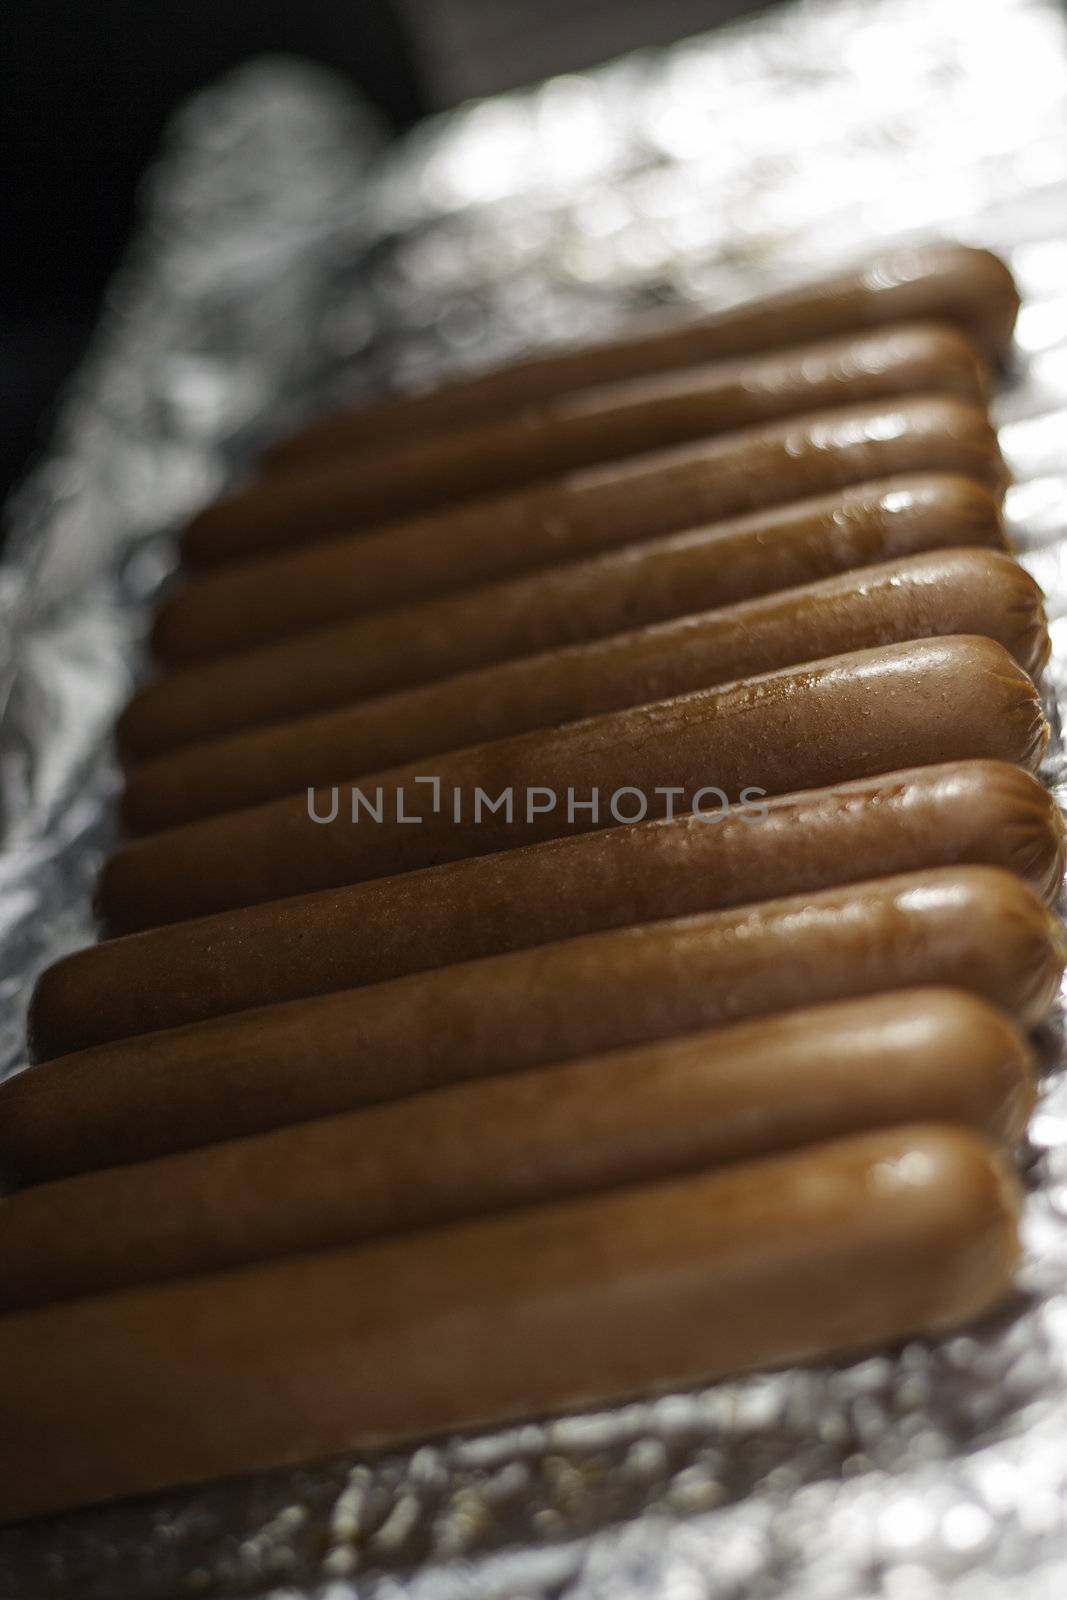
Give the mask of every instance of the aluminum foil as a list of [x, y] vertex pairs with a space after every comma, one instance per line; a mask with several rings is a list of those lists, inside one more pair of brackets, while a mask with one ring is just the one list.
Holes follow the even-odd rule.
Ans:
[[[831, 0], [787, 7], [731, 30], [439, 118], [389, 152], [350, 93], [328, 75], [290, 61], [258, 62], [189, 104], [150, 184], [142, 234], [114, 285], [95, 347], [67, 396], [48, 455], [14, 506], [8, 560], [0, 572], [0, 939], [0, 1076], [21, 1064], [25, 1001], [39, 967], [91, 937], [90, 884], [113, 830], [110, 724], [142, 667], [141, 638], [153, 596], [173, 563], [173, 529], [243, 467], [259, 439], [327, 398], [482, 364], [531, 345], [609, 332], [640, 308], [668, 302], [718, 305], [835, 265], [886, 240], [940, 234], [991, 245], [1007, 255], [1025, 293], [1015, 357], [997, 402], [1004, 450], [1015, 475], [1007, 514], [1025, 563], [1048, 592], [1054, 650], [1046, 693], [1057, 729], [1067, 702], [1067, 40], [1058, 6], [1041, 0]], [[601, 1413], [461, 1439], [372, 1462], [349, 1460], [235, 1481], [0, 1531], [0, 1596], [28, 1600], [272, 1595], [277, 1600], [639, 1600], [1061, 1600], [1067, 1592], [1067, 1070], [1058, 1026], [1043, 1041], [1048, 1067], [1027, 1153], [1026, 1266], [1014, 1305], [969, 1334], [866, 1359], [762, 1376]], [[1057, 787], [1067, 776], [1059, 735], [1044, 774]]]

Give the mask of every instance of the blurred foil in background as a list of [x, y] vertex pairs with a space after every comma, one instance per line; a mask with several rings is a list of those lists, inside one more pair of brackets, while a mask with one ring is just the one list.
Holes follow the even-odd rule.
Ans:
[[[286, 61], [255, 64], [190, 104], [155, 176], [145, 231], [115, 285], [95, 349], [69, 395], [51, 455], [16, 502], [9, 562], [0, 572], [1, 935], [4, 941], [0, 1075], [21, 1065], [24, 1008], [35, 971], [90, 935], [89, 890], [112, 827], [110, 725], [138, 671], [147, 607], [173, 560], [172, 529], [242, 466], [255, 442], [313, 405], [388, 383], [421, 382], [549, 341], [609, 333], [637, 309], [666, 302], [719, 305], [830, 267], [888, 240], [942, 233], [1003, 251], [1024, 290], [1016, 363], [999, 401], [1004, 450], [1015, 475], [1007, 514], [1025, 563], [1048, 592], [1054, 648], [1047, 693], [1056, 724], [1067, 701], [1067, 37], [1054, 0], [835, 0], [787, 6], [753, 23], [440, 118], [385, 155], [362, 109], [327, 74]], [[1050, 1065], [1028, 1152], [1027, 1269], [1017, 1304], [975, 1333], [860, 1361], [764, 1376], [598, 1414], [429, 1446], [369, 1464], [352, 1461], [266, 1475], [0, 1532], [0, 1596], [27, 1600], [259, 1595], [387, 1600], [660, 1600], [1062, 1600], [1067, 1591], [1067, 1077], [1058, 1040], [1047, 1039]], [[1044, 774], [1055, 785], [1065, 778], [1061, 738]]]

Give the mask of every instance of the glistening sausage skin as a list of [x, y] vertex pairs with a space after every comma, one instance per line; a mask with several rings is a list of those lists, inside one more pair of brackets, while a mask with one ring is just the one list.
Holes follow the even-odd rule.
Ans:
[[191, 562], [237, 559], [329, 534], [519, 488], [579, 468], [641, 454], [823, 408], [918, 393], [944, 394], [979, 403], [985, 399], [985, 367], [969, 340], [951, 326], [911, 324], [578, 393], [462, 433], [426, 440], [412, 439], [384, 449], [331, 458], [305, 472], [257, 483], [224, 497], [199, 515], [186, 536], [183, 546]]
[[339, 705], [521, 656], [575, 644], [699, 611], [733, 604], [858, 568], [931, 549], [972, 546], [1004, 548], [997, 498], [975, 480], [950, 474], [924, 474], [868, 483], [511, 579], [381, 611], [171, 672], [135, 695], [120, 723], [120, 739], [127, 762], [167, 751], [170, 747]]
[[0, 1518], [7, 1521], [182, 1483], [589, 1405], [954, 1327], [996, 1306], [1010, 1291], [1018, 1255], [1019, 1184], [995, 1146], [969, 1129], [922, 1125], [857, 1136], [682, 1178], [522, 1210], [400, 1238], [40, 1308], [0, 1318], [0, 1428], [12, 1463], [0, 1493]]
[[337, 786], [202, 820], [134, 841], [112, 855], [100, 878], [97, 908], [110, 931], [123, 932], [429, 866], [649, 816], [692, 808], [711, 786], [736, 803], [758, 791], [777, 794], [945, 760], [992, 757], [1035, 769], [1047, 741], [1047, 728], [1033, 684], [1000, 645], [980, 637], [956, 636], [867, 650], [564, 725], [451, 753]]
[[808, 1005], [921, 985], [960, 987], [996, 1004], [1027, 1026], [1036, 1024], [1053, 1004], [1064, 965], [1064, 932], [1039, 896], [1015, 876], [994, 867], [938, 868], [751, 905], [596, 933], [304, 1000], [295, 1000], [96, 1047], [37, 1065], [0, 1084], [0, 1173], [9, 1182], [26, 1183], [200, 1146], [464, 1081], [527, 1068]]
[[[928, 988], [812, 1007], [547, 1068], [489, 1079], [179, 1154], [33, 1186], [0, 1201], [0, 1311], [351, 1244], [366, 1239], [745, 1159], [826, 1139], [915, 1120], [963, 1123], [1007, 1143], [1020, 1139], [1034, 1101], [1031, 1055], [1017, 1026], [996, 1008], [962, 991]], [[280, 1203], [276, 1178], [286, 1173], [284, 1204]]]
[[689, 815], [614, 828], [174, 924], [89, 947], [63, 958], [40, 977], [30, 1010], [30, 1045], [37, 1060], [241, 1010], [380, 981], [413, 972], [613, 927], [712, 910], [921, 868], [965, 864], [1000, 866], [1022, 878], [1047, 902], [1057, 894], [1064, 870], [1064, 831], [1058, 808], [1047, 790], [1023, 769], [997, 761], [968, 761], [909, 770], [770, 799], [757, 826], [746, 812], [731, 812], [713, 825]]
[[423, 393], [389, 398], [320, 418], [275, 445], [268, 455], [268, 468], [294, 468], [366, 446], [464, 427], [507, 411], [600, 383], [615, 382], [710, 361], [731, 358], [917, 318], [934, 318], [958, 325], [993, 360], [1003, 354], [1010, 340], [1020, 299], [1008, 268], [988, 251], [947, 243], [932, 244], [888, 251], [857, 268], [701, 318], [682, 319], [642, 329], [608, 343], [540, 355]]
[[933, 396], [915, 396], [818, 412], [619, 463], [578, 471], [524, 491], [347, 536], [343, 515], [324, 543], [240, 562], [181, 586], [160, 610], [153, 643], [166, 663], [219, 654], [387, 606], [547, 566], [891, 474], [941, 470], [975, 477], [996, 491], [1003, 486], [1003, 467], [994, 430], [983, 409], [962, 400]]
[[803, 588], [485, 669], [327, 713], [188, 747], [135, 769], [126, 786], [122, 817], [131, 832], [151, 832], [448, 751], [864, 648], [946, 634], [982, 635], [1000, 642], [1032, 677], [1048, 659], [1049, 643], [1041, 590], [1018, 563], [1003, 553], [967, 549], [933, 552], [838, 576]]

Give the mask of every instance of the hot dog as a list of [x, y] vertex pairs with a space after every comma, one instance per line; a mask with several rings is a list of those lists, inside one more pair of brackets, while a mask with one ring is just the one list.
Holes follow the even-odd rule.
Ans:
[[428, 392], [378, 400], [319, 419], [276, 444], [267, 457], [268, 468], [296, 467], [362, 447], [465, 426], [544, 399], [591, 386], [792, 345], [916, 318], [935, 318], [959, 325], [993, 360], [1002, 355], [1009, 343], [1020, 299], [1007, 267], [989, 252], [949, 243], [932, 244], [887, 252], [859, 268], [707, 316], [636, 330], [607, 344], [550, 353], [447, 384]]
[[346, 1450], [363, 1452], [414, 1438], [609, 1401], [956, 1326], [998, 1304], [1010, 1290], [1018, 1254], [1019, 1183], [994, 1146], [970, 1130], [936, 1125], [870, 1133], [748, 1163], [368, 1244], [25, 1311], [0, 1318], [0, 1424], [12, 1466], [0, 1489], [0, 1518], [8, 1521], [62, 1508]]
[[1064, 870], [1064, 832], [1058, 809], [1045, 788], [1024, 770], [1000, 762], [971, 761], [899, 772], [768, 800], [760, 823], [734, 811], [712, 826], [689, 815], [615, 828], [175, 924], [99, 944], [66, 957], [41, 975], [30, 1010], [30, 1045], [37, 1059], [258, 1006], [376, 982], [412, 972], [618, 926], [715, 909], [943, 864], [988, 864], [1015, 872], [1048, 902], [1057, 894]]
[[587, 390], [457, 434], [395, 443], [391, 448], [329, 458], [307, 470], [246, 487], [216, 502], [197, 517], [183, 543], [191, 563], [234, 559], [346, 529], [488, 496], [596, 463], [612, 461], [823, 408], [916, 393], [946, 394], [981, 403], [985, 394], [985, 368], [972, 343], [960, 332], [943, 324], [906, 324], [788, 350]]
[[506, 496], [347, 536], [341, 503], [332, 539], [292, 551], [264, 555], [200, 577], [177, 590], [160, 611], [153, 642], [162, 660], [171, 662], [218, 654], [354, 615], [532, 570], [887, 475], [923, 471], [947, 471], [972, 476], [995, 489], [1003, 486], [1003, 468], [994, 431], [983, 410], [962, 400], [933, 396], [912, 397], [816, 412], [671, 450], [573, 473]]
[[1046, 664], [1049, 646], [1041, 589], [1007, 554], [977, 550], [949, 550], [915, 556], [748, 602], [485, 669], [334, 711], [188, 747], [137, 768], [128, 781], [122, 815], [129, 831], [147, 833], [438, 753], [859, 649], [936, 635], [971, 634], [997, 639], [1032, 677]]
[[1035, 768], [1048, 732], [1034, 686], [999, 644], [975, 637], [956, 637], [881, 647], [754, 678], [451, 753], [341, 785], [190, 823], [131, 843], [113, 854], [101, 874], [97, 906], [108, 929], [121, 932], [406, 871], [664, 813], [672, 790], [678, 811], [709, 806], [719, 810], [760, 790], [772, 795], [937, 761], [988, 756]]
[[136, 695], [121, 721], [120, 738], [127, 761], [180, 744], [337, 705], [507, 659], [589, 640], [704, 609], [725, 606], [860, 567], [930, 549], [957, 546], [1004, 547], [997, 500], [974, 480], [943, 473], [866, 484], [527, 575], [375, 613], [168, 674]]
[[921, 985], [959, 987], [993, 1002], [1030, 1027], [1044, 1016], [1055, 997], [1066, 954], [1062, 929], [1039, 897], [1016, 877], [994, 867], [943, 868], [730, 909], [596, 933], [304, 1000], [295, 1000], [88, 1049], [28, 1069], [0, 1085], [0, 1173], [11, 1183], [27, 1183], [205, 1145], [485, 1076], [514, 1071], [813, 1004]]
[[[0, 1201], [0, 1312], [300, 1253], [731, 1162], [826, 1139], [915, 1120], [969, 1124], [1000, 1142], [1020, 1139], [1034, 1101], [1031, 1055], [1017, 1027], [993, 1006], [961, 991], [930, 988], [813, 1007], [544, 1069], [469, 1084], [189, 1152], [34, 1186]], [[279, 1172], [287, 1174], [283, 1201], [275, 1183]]]

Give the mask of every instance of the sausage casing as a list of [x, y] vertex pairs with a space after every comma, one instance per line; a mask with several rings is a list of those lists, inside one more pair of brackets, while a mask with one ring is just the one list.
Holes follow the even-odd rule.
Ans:
[[725, 359], [915, 318], [936, 318], [958, 325], [992, 358], [1002, 355], [1010, 340], [1020, 299], [1008, 268], [988, 251], [938, 242], [884, 253], [863, 266], [705, 317], [634, 330], [631, 336], [600, 345], [544, 354], [419, 394], [391, 398], [321, 418], [274, 445], [268, 465], [292, 468], [340, 451], [456, 428], [568, 391], [707, 361]]
[[130, 843], [111, 856], [100, 878], [97, 906], [108, 929], [118, 933], [478, 855], [666, 812], [670, 790], [680, 811], [691, 809], [711, 786], [733, 804], [754, 790], [777, 794], [945, 760], [993, 757], [1035, 769], [1048, 739], [1035, 687], [1002, 647], [987, 639], [962, 636], [885, 646], [770, 674], [455, 752], [341, 785], [186, 824]]
[[351, 616], [543, 567], [897, 473], [944, 471], [972, 476], [994, 489], [1002, 488], [1004, 471], [994, 430], [984, 410], [963, 400], [937, 396], [914, 396], [812, 413], [632, 460], [575, 472], [509, 495], [346, 536], [343, 518], [324, 542], [236, 563], [183, 585], [161, 607], [153, 642], [164, 662], [223, 653]]
[[745, 813], [730, 813], [714, 826], [688, 815], [596, 832], [175, 924], [89, 947], [61, 959], [40, 977], [30, 1009], [30, 1045], [37, 1059], [258, 1006], [373, 983], [412, 972], [614, 927], [717, 909], [892, 874], [946, 865], [987, 864], [1014, 872], [1048, 902], [1057, 894], [1064, 870], [1064, 831], [1058, 808], [1047, 790], [1023, 769], [994, 761], [971, 761], [900, 772], [770, 799], [758, 825]]
[[947, 634], [983, 635], [1000, 642], [1032, 677], [1048, 659], [1049, 643], [1041, 589], [1016, 561], [999, 552], [963, 549], [926, 553], [752, 601], [465, 674], [312, 717], [190, 746], [136, 768], [127, 783], [122, 816], [130, 832], [154, 831], [447, 751], [873, 646]]
[[724, 606], [924, 550], [962, 546], [1005, 547], [996, 497], [974, 480], [947, 474], [925, 474], [865, 484], [527, 575], [374, 613], [170, 672], [135, 696], [120, 723], [120, 742], [127, 761], [264, 722], [276, 721], [530, 654], [584, 642], [690, 613]]
[[[305, 1252], [753, 1157], [825, 1139], [911, 1121], [959, 1122], [1011, 1143], [1021, 1137], [1034, 1101], [1032, 1065], [1026, 1041], [1010, 1018], [971, 994], [930, 988], [813, 1007], [553, 1067], [477, 1082], [193, 1151], [34, 1186], [0, 1201], [0, 1311]], [[286, 1173], [284, 1202], [274, 1180]]]
[[996, 1148], [971, 1130], [929, 1124], [866, 1134], [752, 1162], [358, 1246], [29, 1310], [0, 1318], [0, 1429], [13, 1466], [0, 1487], [0, 1519], [7, 1520], [231, 1473], [610, 1401], [957, 1326], [998, 1304], [1010, 1290], [1018, 1255], [1019, 1184]]
[[467, 1080], [541, 1065], [811, 1004], [921, 985], [963, 987], [1032, 1025], [1043, 1017], [1055, 998], [1064, 963], [1063, 930], [1040, 898], [1019, 879], [994, 867], [937, 869], [693, 916], [615, 929], [303, 1000], [295, 1000], [98, 1046], [30, 1068], [0, 1085], [0, 1174], [19, 1184], [199, 1146]]
[[972, 343], [955, 328], [929, 323], [900, 325], [788, 350], [587, 390], [457, 434], [409, 440], [386, 449], [330, 457], [306, 471], [255, 483], [223, 498], [199, 514], [186, 534], [183, 547], [191, 562], [232, 560], [327, 534], [499, 493], [595, 463], [617, 460], [823, 408], [916, 393], [946, 394], [981, 403], [985, 396], [985, 371]]

